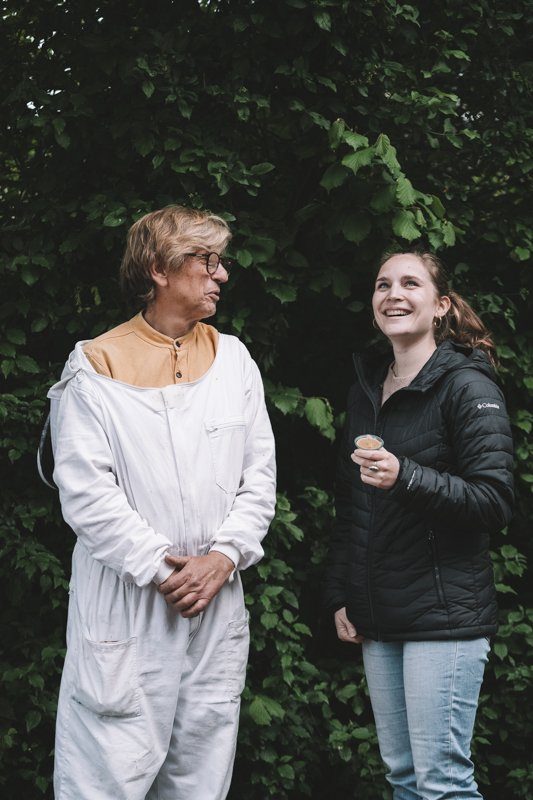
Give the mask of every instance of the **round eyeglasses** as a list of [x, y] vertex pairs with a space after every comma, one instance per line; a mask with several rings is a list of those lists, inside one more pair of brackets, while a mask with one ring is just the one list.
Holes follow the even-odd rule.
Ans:
[[214, 275], [221, 264], [229, 275], [234, 263], [234, 259], [228, 258], [224, 256], [222, 259], [218, 253], [214, 252], [202, 253], [194, 252], [184, 253], [183, 256], [194, 257], [204, 261], [206, 269], [210, 276]]

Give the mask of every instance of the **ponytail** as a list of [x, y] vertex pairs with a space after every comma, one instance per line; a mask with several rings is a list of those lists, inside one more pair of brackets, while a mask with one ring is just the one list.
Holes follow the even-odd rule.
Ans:
[[434, 331], [437, 344], [449, 338], [459, 343], [480, 349], [486, 352], [492, 364], [495, 365], [497, 360], [495, 345], [491, 335], [471, 306], [454, 290], [448, 290], [446, 295], [450, 298], [451, 304], [450, 309], [442, 319], [442, 325]]

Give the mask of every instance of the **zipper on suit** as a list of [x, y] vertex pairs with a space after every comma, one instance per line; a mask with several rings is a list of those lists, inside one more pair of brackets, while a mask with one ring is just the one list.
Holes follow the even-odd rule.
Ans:
[[432, 564], [434, 583], [439, 604], [442, 607], [446, 607], [446, 603], [443, 586], [438, 556], [437, 546], [433, 530], [429, 530], [428, 535], [428, 539], [430, 547], [432, 559]]

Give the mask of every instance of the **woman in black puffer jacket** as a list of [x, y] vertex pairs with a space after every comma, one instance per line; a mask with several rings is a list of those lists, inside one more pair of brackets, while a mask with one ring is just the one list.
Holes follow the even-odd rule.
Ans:
[[[336, 520], [325, 576], [325, 602], [333, 614], [340, 640], [363, 644], [363, 657], [382, 755], [396, 800], [480, 800], [470, 757], [470, 743], [490, 637], [497, 629], [497, 608], [489, 550], [489, 536], [509, 522], [513, 500], [511, 431], [502, 393], [494, 381], [492, 340], [477, 316], [461, 297], [449, 289], [442, 263], [430, 253], [401, 253], [383, 259], [372, 300], [375, 323], [392, 343], [393, 355], [383, 362], [356, 357], [356, 380], [349, 394], [347, 417], [340, 452], [336, 488]], [[354, 449], [354, 439], [361, 434], [375, 434], [385, 442], [379, 450]]]

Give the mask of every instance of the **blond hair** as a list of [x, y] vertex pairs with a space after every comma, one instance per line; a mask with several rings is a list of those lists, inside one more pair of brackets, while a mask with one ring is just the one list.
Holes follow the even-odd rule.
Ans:
[[126, 295], [139, 301], [146, 305], [153, 301], [155, 292], [150, 270], [153, 265], [159, 271], [177, 271], [183, 263], [185, 253], [201, 248], [222, 254], [231, 238], [231, 234], [228, 224], [220, 217], [208, 211], [202, 211], [175, 205], [171, 205], [159, 210], [146, 214], [134, 223], [128, 231], [126, 246], [120, 268], [120, 281], [122, 290]]

